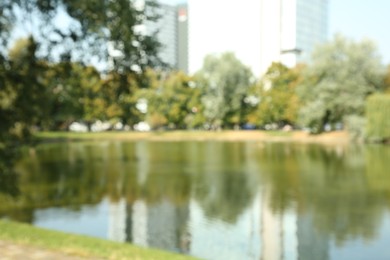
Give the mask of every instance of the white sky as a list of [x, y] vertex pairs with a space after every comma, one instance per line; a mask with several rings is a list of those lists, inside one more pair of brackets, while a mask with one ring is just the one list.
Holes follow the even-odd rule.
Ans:
[[[335, 33], [340, 33], [348, 37], [358, 40], [365, 38], [371, 39], [377, 43], [379, 52], [383, 57], [383, 62], [390, 65], [390, 34], [387, 27], [390, 23], [389, 15], [390, 9], [390, 0], [329, 0], [329, 35], [330, 39]], [[162, 0], [160, 1], [169, 4], [175, 4], [188, 2], [185, 0]], [[222, 6], [221, 11], [224, 9]]]
[[[239, 6], [236, 1], [216, 0], [193, 0], [191, 3], [193, 12], [189, 11], [189, 29], [192, 33], [188, 36], [195, 39], [189, 41], [189, 70], [190, 74], [194, 73], [202, 67], [204, 56], [210, 54], [221, 53], [234, 50], [237, 58], [245, 64], [249, 66], [255, 71], [260, 71], [260, 49], [257, 47], [261, 45], [260, 34], [253, 34], [253, 31], [259, 30], [261, 22], [257, 12], [261, 7], [260, 3], [252, 0], [240, 0]], [[205, 4], [210, 8], [204, 8]], [[239, 15], [239, 21], [236, 20]], [[245, 27], [242, 25], [250, 25]]]
[[[329, 0], [329, 39], [336, 33], [340, 33], [348, 37], [358, 40], [364, 38], [368, 38], [376, 42], [378, 47], [379, 53], [382, 55], [384, 64], [390, 64], [390, 34], [387, 27], [389, 23], [390, 0]], [[187, 3], [187, 0], [159, 0], [162, 2], [169, 4]], [[227, 5], [233, 1], [225, 0]], [[220, 11], [226, 10], [222, 5]], [[20, 36], [17, 32], [14, 37], [18, 37]], [[241, 19], [248, 19], [248, 17], [244, 17]], [[207, 0], [211, 2], [216, 0]], [[233, 18], [237, 20], [241, 18]], [[220, 12], [218, 15], [222, 15]]]

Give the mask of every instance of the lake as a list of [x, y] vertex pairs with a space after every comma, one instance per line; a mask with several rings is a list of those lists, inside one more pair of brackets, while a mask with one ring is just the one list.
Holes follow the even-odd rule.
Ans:
[[205, 141], [201, 142], [103, 142], [72, 142], [40, 144], [35, 148], [25, 149], [15, 168], [18, 173], [18, 178], [9, 178], [0, 193], [0, 217], [28, 223], [41, 227], [96, 237], [187, 254], [206, 259], [390, 259], [390, 147], [377, 145], [363, 146], [348, 146], [281, 143]]

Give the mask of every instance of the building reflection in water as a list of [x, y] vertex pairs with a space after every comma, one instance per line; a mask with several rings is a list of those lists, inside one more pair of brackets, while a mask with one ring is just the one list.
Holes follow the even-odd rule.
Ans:
[[329, 236], [316, 230], [313, 220], [313, 215], [311, 211], [306, 211], [299, 214], [293, 211], [282, 214], [274, 213], [276, 212], [269, 207], [269, 193], [264, 192], [261, 208], [261, 239], [262, 243], [261, 250], [261, 259], [267, 260], [280, 259], [313, 259], [324, 260], [329, 259]]
[[[127, 242], [146, 247], [160, 248], [166, 250], [188, 254], [208, 259], [262, 259], [266, 260], [279, 259], [317, 259], [324, 260], [329, 258], [329, 237], [316, 230], [310, 210], [301, 211], [298, 215], [296, 208], [286, 209], [281, 212], [271, 207], [271, 193], [268, 187], [260, 188], [255, 184], [261, 182], [251, 173], [259, 171], [259, 165], [253, 160], [245, 160], [243, 167], [243, 173], [247, 182], [243, 182], [246, 186], [241, 188], [252, 190], [248, 193], [253, 195], [252, 201], [243, 210], [238, 217], [232, 220], [225, 220], [212, 210], [212, 206], [221, 198], [215, 197], [217, 192], [224, 192], [220, 188], [220, 178], [227, 175], [215, 173], [214, 164], [207, 164], [207, 159], [218, 157], [221, 153], [206, 150], [202, 152], [205, 162], [201, 170], [206, 173], [213, 172], [213, 174], [204, 174], [202, 186], [208, 193], [202, 195], [201, 200], [193, 195], [187, 203], [175, 203], [166, 198], [161, 198], [152, 202], [140, 197], [129, 203], [123, 198], [116, 202], [109, 202], [109, 226], [108, 235], [109, 239], [120, 242]], [[135, 155], [137, 159], [137, 185], [143, 188], [146, 184], [153, 170], [153, 158], [149, 157], [148, 144], [140, 142], [135, 145]], [[252, 151], [245, 145], [246, 159]], [[189, 148], [192, 155], [197, 153], [195, 146]], [[243, 178], [232, 174], [233, 181]], [[195, 162], [190, 168], [198, 167]], [[212, 187], [209, 191], [204, 185]]]
[[152, 205], [147, 205], [144, 200], [138, 200], [131, 204], [126, 204], [125, 200], [123, 199], [118, 202], [110, 202], [109, 211], [109, 226], [108, 235], [110, 240], [121, 242], [129, 242], [140, 246], [147, 247], [159, 248], [170, 251], [184, 253], [189, 253], [190, 239], [187, 229], [188, 215], [188, 208], [185, 206], [179, 207], [166, 200]]
[[77, 143], [66, 146], [47, 146], [34, 156], [28, 156], [18, 165], [21, 172], [19, 182], [21, 197], [12, 199], [7, 197], [1, 201], [1, 218], [20, 219], [38, 226], [101, 237], [123, 242], [188, 254], [207, 259], [333, 259], [375, 255], [382, 259], [390, 259], [387, 244], [390, 238], [389, 193], [390, 177], [387, 173], [390, 150], [379, 147], [352, 150], [345, 154], [315, 146], [271, 145], [244, 143], [195, 142], [189, 143], [157, 143], [138, 142], [127, 145], [118, 143], [93, 145]]
[[313, 259], [324, 260], [329, 259], [329, 237], [315, 229], [313, 221], [313, 215], [308, 211], [298, 215], [291, 211], [284, 214], [275, 213], [269, 206], [268, 196], [266, 192], [253, 203], [259, 205], [258, 210], [254, 207], [244, 213], [236, 223], [232, 225], [218, 221], [208, 220], [197, 201], [191, 201], [189, 206], [176, 206], [167, 200], [150, 205], [143, 200], [138, 200], [131, 204], [126, 203], [124, 199], [109, 203], [109, 225], [108, 236], [110, 240], [121, 242], [127, 242], [146, 247], [160, 248], [165, 250], [200, 256], [209, 259], [216, 259], [220, 257], [227, 259], [237, 259], [237, 258], [273, 260], [284, 259]]

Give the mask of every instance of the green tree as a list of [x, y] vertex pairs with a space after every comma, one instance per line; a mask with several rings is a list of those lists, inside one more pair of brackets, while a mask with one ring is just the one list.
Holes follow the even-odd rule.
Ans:
[[[147, 32], [141, 28], [146, 24], [157, 21], [159, 17], [158, 11], [159, 5], [153, 0], [147, 0], [142, 4], [135, 0], [120, 0], [116, 1], [98, 0], [79, 1], [71, 0], [30, 0], [10, 1], [6, 0], [0, 2], [0, 39], [5, 47], [11, 31], [17, 25], [21, 26], [23, 30], [31, 33], [39, 39], [40, 49], [39, 55], [51, 61], [65, 63], [77, 63], [90, 64], [94, 60], [104, 65], [107, 73], [111, 73], [116, 84], [116, 96], [119, 100], [118, 104], [122, 112], [120, 118], [123, 123], [131, 124], [137, 117], [137, 111], [134, 106], [135, 102], [128, 97], [135, 93], [137, 86], [146, 87], [143, 83], [144, 70], [149, 67], [159, 67], [164, 66], [157, 55], [161, 46], [156, 37], [156, 32]], [[57, 16], [68, 17], [67, 21], [60, 25], [56, 22]], [[94, 106], [103, 104], [100, 99]], [[132, 84], [135, 79], [138, 84]]]
[[161, 127], [168, 127], [174, 129], [181, 129], [198, 127], [202, 123], [201, 114], [201, 104], [199, 104], [199, 89], [192, 85], [192, 78], [182, 72], [172, 72], [168, 74], [164, 72], [161, 73], [152, 75], [155, 79], [151, 81], [154, 82], [149, 89], [144, 92], [144, 97], [147, 101], [148, 108], [147, 111], [147, 120], [151, 127], [155, 129]]
[[390, 142], [390, 95], [384, 94], [377, 94], [371, 96], [367, 99], [366, 112], [367, 123], [366, 132], [366, 136], [369, 140], [374, 141]]
[[300, 79], [300, 73], [302, 69], [300, 66], [290, 69], [280, 63], [273, 63], [260, 83], [255, 86], [256, 90], [255, 93], [259, 102], [253, 111], [249, 115], [252, 119], [252, 123], [261, 126], [274, 123], [280, 126], [287, 124], [295, 124], [297, 120], [297, 116], [299, 107], [299, 102], [298, 97], [296, 94], [296, 87]]
[[139, 76], [131, 72], [125, 73], [112, 72], [105, 78], [102, 90], [106, 98], [107, 108], [107, 119], [111, 119], [122, 123], [131, 127], [138, 122], [142, 121], [142, 113], [135, 107], [138, 101], [136, 95], [137, 91], [141, 88], [140, 86], [141, 82], [139, 77], [147, 77], [143, 75]]
[[206, 121], [210, 128], [215, 129], [226, 127], [238, 126], [244, 122], [243, 110], [245, 97], [248, 89], [251, 84], [252, 74], [249, 68], [244, 65], [235, 57], [233, 53], [226, 53], [219, 55], [210, 55], [206, 57], [202, 69], [196, 75], [196, 80], [197, 84], [202, 90], [202, 101], [204, 108], [204, 114]]
[[[17, 24], [22, 25], [23, 30], [36, 36], [42, 45], [41, 55], [45, 55], [49, 58], [54, 60], [60, 58], [67, 61], [81, 60], [86, 61], [98, 58], [111, 66], [110, 70], [119, 72], [142, 71], [149, 66], [162, 65], [157, 55], [160, 45], [156, 39], [156, 32], [146, 33], [139, 28], [147, 22], [152, 22], [158, 19], [158, 4], [153, 0], [146, 0], [144, 5], [140, 5], [138, 0], [119, 0], [115, 1], [99, 0], [78, 1], [74, 0], [22, 0], [14, 1], [6, 0], [0, 2], [0, 36], [4, 43], [8, 40], [9, 34]], [[64, 16], [68, 16], [69, 20], [60, 25], [56, 20], [59, 15]]]
[[388, 93], [390, 93], [390, 64], [389, 66], [388, 64], [387, 69], [385, 77], [385, 91]]
[[67, 62], [62, 62], [55, 64], [50, 64], [47, 69], [45, 77], [46, 83], [46, 90], [48, 95], [48, 99], [45, 103], [45, 115], [41, 124], [44, 129], [59, 130], [57, 129], [65, 130], [74, 121], [81, 119], [83, 114], [81, 101], [83, 96], [82, 89], [80, 85], [81, 79], [84, 76], [83, 65], [77, 63]]
[[383, 67], [375, 46], [371, 41], [365, 40], [356, 43], [337, 34], [334, 39], [330, 42], [320, 46], [313, 52], [311, 64], [305, 69], [303, 76], [303, 80], [298, 88], [298, 92], [303, 104], [300, 114], [300, 119], [302, 126], [310, 127], [313, 132], [322, 132], [327, 124], [333, 125], [337, 123], [341, 123], [345, 120], [347, 116], [356, 115], [363, 115], [366, 97], [370, 94], [379, 90], [383, 85]]
[[38, 121], [42, 114], [42, 103], [45, 102], [45, 96], [40, 94], [43, 92], [42, 80], [44, 72], [44, 64], [36, 58], [37, 45], [33, 38], [19, 39], [9, 52], [9, 59], [0, 54], [0, 152], [0, 178], [2, 181], [7, 180], [12, 173], [12, 164], [17, 154], [17, 147], [20, 143], [28, 140], [30, 136], [30, 130]]
[[36, 123], [42, 114], [41, 103], [46, 98], [42, 94], [44, 88], [43, 83], [44, 69], [44, 65], [36, 56], [38, 46], [33, 37], [19, 39], [9, 51], [9, 68], [6, 72], [7, 81], [4, 86], [8, 93], [8, 97], [12, 104], [10, 108], [13, 111], [8, 115], [12, 124], [17, 123], [25, 132], [32, 125]]
[[41, 94], [43, 90], [43, 80], [44, 65], [36, 57], [37, 45], [33, 38], [30, 37], [25, 39], [21, 39], [9, 50], [9, 61], [3, 60], [0, 73], [1, 82], [0, 95], [0, 112], [1, 122], [0, 133], [9, 137], [13, 136], [21, 139], [27, 135], [30, 127], [36, 123], [42, 114], [41, 104], [45, 97]]
[[48, 66], [46, 76], [47, 91], [49, 97], [46, 103], [46, 112], [45, 121], [42, 125], [46, 128], [56, 130], [60, 129], [65, 130], [73, 121], [80, 121], [84, 122], [90, 127], [95, 121], [100, 120], [109, 121], [113, 124], [120, 121], [131, 126], [140, 121], [140, 114], [135, 108], [136, 98], [133, 93], [137, 92], [138, 88], [138, 82], [133, 73], [122, 74], [113, 72], [103, 76], [92, 66], [86, 66], [80, 63], [68, 62], [62, 62]]
[[105, 100], [105, 94], [102, 87], [103, 83], [99, 73], [95, 68], [91, 66], [81, 68], [83, 72], [79, 80], [79, 86], [81, 90], [82, 95], [78, 99], [80, 103], [82, 111], [82, 121], [86, 122], [88, 126], [98, 120], [107, 120], [111, 119], [108, 114], [109, 109]]
[[43, 128], [47, 129], [56, 130], [60, 129], [64, 130], [74, 121], [82, 121], [90, 125], [97, 120], [107, 120], [111, 118], [108, 100], [110, 96], [104, 88], [105, 85], [98, 71], [93, 66], [86, 66], [80, 63], [68, 62], [60, 62], [60, 63], [48, 65], [44, 76], [47, 100], [44, 104], [44, 108], [45, 113], [40, 124]]

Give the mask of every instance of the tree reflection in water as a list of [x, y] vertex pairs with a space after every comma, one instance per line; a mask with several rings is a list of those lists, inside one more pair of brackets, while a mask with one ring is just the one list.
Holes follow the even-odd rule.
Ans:
[[282, 212], [288, 208], [291, 203], [295, 204], [299, 215], [310, 211], [313, 216], [313, 224], [317, 230], [332, 237], [340, 244], [351, 239], [360, 238], [370, 240], [375, 238], [384, 217], [384, 213], [388, 212], [390, 204], [390, 175], [388, 171], [390, 154], [389, 147], [358, 146], [326, 148], [319, 146], [284, 145], [274, 145], [260, 152], [258, 156], [263, 169], [263, 180], [270, 183], [271, 194], [270, 203], [272, 208], [277, 212]]
[[[233, 247], [251, 240], [257, 257], [267, 254], [265, 239], [271, 239], [269, 235], [278, 230], [274, 243], [279, 243], [280, 256], [293, 249], [303, 260], [316, 256], [320, 259], [329, 259], [332, 241], [342, 247], [350, 241], [357, 239], [372, 241], [377, 239], [390, 204], [390, 148], [382, 146], [365, 146], [331, 147], [314, 145], [244, 142], [137, 142], [131, 143], [111, 142], [81, 143], [45, 144], [27, 151], [14, 169], [18, 174], [2, 171], [0, 189], [0, 216], [31, 223], [36, 221], [34, 211], [59, 207], [80, 213], [85, 205], [99, 205], [108, 200], [111, 227], [110, 236], [113, 240], [135, 242], [144, 245], [163, 248], [169, 250], [195, 254], [199, 247], [197, 239], [199, 229], [206, 228], [211, 243], [224, 239], [224, 231], [212, 229], [212, 223], [224, 223], [223, 228], [233, 230], [251, 226], [244, 237], [242, 234], [231, 239]], [[196, 217], [207, 219], [205, 223], [199, 222]], [[197, 204], [202, 213], [197, 213]]]

